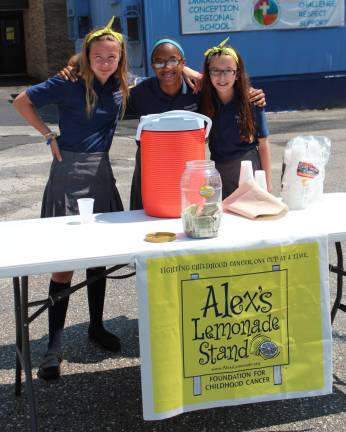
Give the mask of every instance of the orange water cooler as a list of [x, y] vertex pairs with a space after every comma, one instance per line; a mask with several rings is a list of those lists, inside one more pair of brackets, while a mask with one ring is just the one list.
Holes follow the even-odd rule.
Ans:
[[209, 117], [196, 113], [182, 110], [176, 110], [158, 114], [154, 114], [141, 117], [137, 130], [136, 139], [140, 141], [141, 157], [141, 187], [143, 206], [146, 213], [151, 216], [158, 217], [181, 217], [181, 198], [180, 181], [187, 161], [205, 159], [205, 145], [212, 123]]

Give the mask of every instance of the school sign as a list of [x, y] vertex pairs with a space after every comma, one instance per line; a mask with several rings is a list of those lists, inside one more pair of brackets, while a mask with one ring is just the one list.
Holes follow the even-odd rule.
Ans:
[[182, 34], [189, 34], [236, 31], [244, 31], [278, 29], [299, 29], [329, 27], [340, 26], [344, 25], [344, 0], [180, 0], [181, 24]]

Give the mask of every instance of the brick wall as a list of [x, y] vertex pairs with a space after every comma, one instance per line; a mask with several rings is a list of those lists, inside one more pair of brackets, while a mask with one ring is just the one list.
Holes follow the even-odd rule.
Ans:
[[25, 45], [26, 50], [27, 72], [29, 76], [43, 80], [48, 76], [48, 70], [46, 46], [45, 27], [43, 0], [29, 0], [29, 8], [25, 10], [23, 15], [24, 21]]
[[29, 76], [43, 80], [55, 74], [67, 61], [74, 49], [73, 42], [68, 39], [66, 8], [66, 0], [29, 0], [29, 8], [24, 11], [24, 26], [27, 64], [27, 72]]
[[50, 76], [54, 74], [66, 64], [69, 58], [74, 52], [74, 44], [68, 37], [68, 26], [66, 6], [66, 0], [46, 0], [44, 3], [45, 12], [46, 34], [47, 55], [48, 69], [48, 73]]

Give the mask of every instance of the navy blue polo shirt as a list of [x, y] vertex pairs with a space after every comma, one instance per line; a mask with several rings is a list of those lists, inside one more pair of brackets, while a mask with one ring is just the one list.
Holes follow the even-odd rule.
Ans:
[[164, 93], [160, 88], [158, 79], [155, 77], [151, 77], [141, 82], [130, 90], [130, 95], [127, 106], [127, 114], [138, 118], [143, 115], [154, 114], [174, 110], [180, 110], [197, 111], [199, 102], [199, 96], [193, 93], [190, 87], [183, 80], [180, 92], [175, 96], [170, 96]]
[[103, 86], [96, 78], [94, 84], [94, 89], [97, 95], [97, 100], [95, 110], [88, 116], [85, 109], [86, 105], [86, 88], [83, 80], [81, 79], [76, 82], [68, 81], [56, 76], [46, 81], [28, 88], [26, 92], [33, 105], [37, 108], [50, 104], [57, 105], [59, 116], [59, 121], [60, 135], [58, 138], [58, 144], [60, 149], [73, 152], [86, 153], [108, 151], [111, 145], [114, 133], [121, 108], [121, 93], [119, 90], [119, 81], [111, 77], [107, 81]]
[[226, 104], [219, 104], [217, 112], [214, 116], [211, 131], [209, 137], [209, 147], [211, 155], [211, 159], [217, 162], [239, 159], [248, 151], [258, 146], [258, 138], [263, 138], [268, 136], [269, 134], [264, 108], [260, 108], [256, 106], [253, 107], [254, 116], [256, 128], [256, 134], [254, 142], [250, 144], [241, 140], [240, 135], [239, 110], [236, 102], [232, 101]]

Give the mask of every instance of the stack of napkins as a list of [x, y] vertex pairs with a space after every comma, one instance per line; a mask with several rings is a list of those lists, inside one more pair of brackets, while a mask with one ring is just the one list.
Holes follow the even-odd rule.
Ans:
[[259, 186], [256, 182], [251, 181], [242, 183], [236, 190], [223, 201], [223, 210], [226, 212], [230, 212], [238, 214], [251, 219], [269, 217], [276, 217], [284, 215], [288, 209], [287, 205]]

